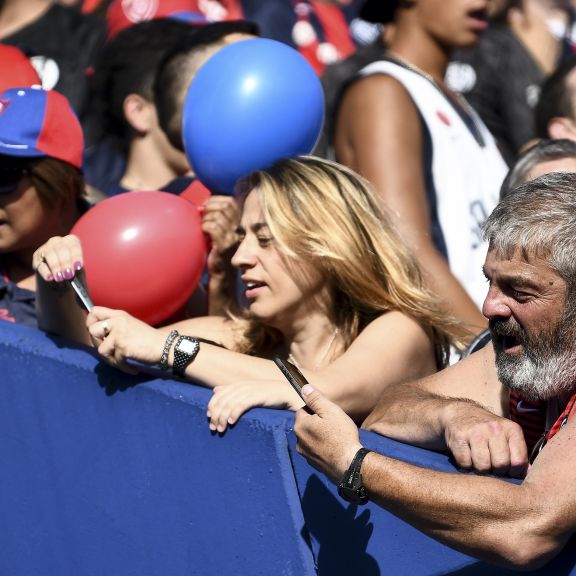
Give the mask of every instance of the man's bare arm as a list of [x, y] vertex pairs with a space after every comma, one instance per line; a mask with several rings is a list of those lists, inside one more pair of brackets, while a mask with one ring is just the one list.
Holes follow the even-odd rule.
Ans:
[[[576, 467], [572, 464], [576, 458], [576, 420], [567, 425], [543, 451], [521, 485], [515, 485], [495, 478], [427, 470], [374, 453], [367, 454], [362, 467], [362, 478], [370, 499], [432, 537], [450, 546], [486, 561], [517, 568], [537, 568], [556, 555], [576, 531]], [[361, 444], [356, 427], [340, 408], [309, 387], [303, 389], [310, 411], [301, 410], [296, 414], [295, 429], [298, 440], [298, 450], [314, 466], [336, 482], [340, 480]]]
[[521, 486], [493, 478], [473, 475], [450, 474], [426, 470], [372, 453], [367, 456], [361, 472], [370, 497], [378, 504], [441, 542], [483, 560], [515, 568], [534, 569], [544, 564], [560, 551], [574, 533], [576, 526], [576, 475], [573, 464], [576, 452], [573, 447], [569, 454], [550, 444], [545, 458], [537, 461]]
[[513, 476], [524, 476], [527, 463], [527, 448], [521, 428], [515, 423], [503, 417], [507, 414], [508, 393], [497, 379], [494, 363], [492, 345], [488, 346], [462, 361], [430, 377], [389, 389], [363, 424], [364, 428], [395, 439], [434, 450], [450, 450], [460, 468]]
[[434, 442], [438, 439], [430, 434], [439, 433], [441, 420], [445, 415], [445, 410], [453, 404], [450, 399], [464, 399], [476, 403], [498, 416], [506, 416], [508, 412], [507, 402], [508, 394], [497, 378], [492, 345], [490, 344], [481, 350], [461, 361], [429, 377], [387, 390], [376, 407], [364, 423], [362, 427], [380, 434], [407, 441]]

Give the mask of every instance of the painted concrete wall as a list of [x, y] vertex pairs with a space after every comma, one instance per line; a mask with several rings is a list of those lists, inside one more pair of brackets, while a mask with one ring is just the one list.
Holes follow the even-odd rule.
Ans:
[[[359, 509], [342, 502], [326, 479], [316, 474], [295, 451], [291, 412], [254, 409], [223, 437], [209, 433], [205, 411], [211, 393], [201, 387], [147, 377], [128, 377], [100, 363], [90, 352], [22, 326], [0, 322], [0, 574], [8, 576], [178, 576], [359, 575], [504, 574], [509, 573], [476, 561], [435, 542], [372, 504]], [[454, 470], [446, 457], [365, 433], [364, 440], [368, 446], [427, 467]], [[574, 546], [567, 550], [545, 574], [569, 574], [576, 561]]]

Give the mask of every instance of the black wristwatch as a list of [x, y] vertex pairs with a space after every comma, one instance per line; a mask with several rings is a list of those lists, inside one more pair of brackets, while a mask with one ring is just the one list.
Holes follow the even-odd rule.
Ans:
[[172, 367], [172, 372], [175, 376], [182, 377], [184, 376], [186, 367], [194, 360], [200, 349], [200, 344], [197, 338], [181, 335], [177, 341], [174, 350], [174, 359]]
[[351, 503], [362, 505], [368, 503], [368, 497], [365, 488], [362, 483], [361, 466], [364, 458], [371, 450], [364, 448], [360, 448], [355, 455], [350, 466], [344, 475], [338, 487], [338, 492], [341, 497]]

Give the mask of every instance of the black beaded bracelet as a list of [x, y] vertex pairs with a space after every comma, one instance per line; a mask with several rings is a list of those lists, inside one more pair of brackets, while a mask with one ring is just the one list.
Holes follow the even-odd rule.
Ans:
[[169, 369], [168, 362], [170, 350], [175, 340], [179, 334], [177, 330], [172, 330], [169, 334], [165, 342], [163, 350], [160, 361], [160, 368], [165, 371]]

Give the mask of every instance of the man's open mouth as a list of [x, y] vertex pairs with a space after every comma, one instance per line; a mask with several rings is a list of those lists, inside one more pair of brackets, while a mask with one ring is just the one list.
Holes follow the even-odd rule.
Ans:
[[519, 350], [522, 346], [522, 341], [518, 338], [514, 336], [498, 334], [496, 344], [497, 351], [508, 352], [513, 352]]

